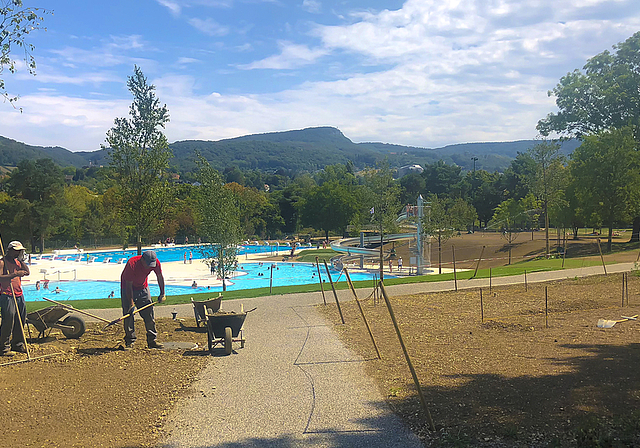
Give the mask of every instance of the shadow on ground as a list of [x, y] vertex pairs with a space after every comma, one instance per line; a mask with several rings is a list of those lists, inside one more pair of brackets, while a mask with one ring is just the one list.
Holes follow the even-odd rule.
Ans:
[[[556, 361], [559, 367], [569, 365], [573, 372], [555, 375], [537, 376], [535, 371], [531, 375], [511, 378], [495, 375], [458, 375], [468, 381], [462, 387], [448, 388], [432, 388], [427, 385], [422, 386], [436, 427], [445, 428], [448, 435], [457, 435], [456, 445], [462, 440], [468, 440], [471, 446], [480, 446], [483, 440], [503, 439], [514, 441], [514, 447], [520, 442], [532, 443], [532, 439], [553, 443], [549, 446], [566, 446], [578, 442], [578, 446], [640, 446], [640, 415], [636, 412], [640, 407], [640, 344], [635, 343], [623, 346], [597, 345], [562, 345], [566, 348], [580, 350], [584, 355]], [[416, 415], [420, 408], [416, 393], [407, 399], [394, 401], [392, 406], [416, 427], [424, 426], [422, 412]], [[617, 443], [610, 444], [592, 439], [616, 439]], [[414, 391], [413, 383], [406, 388]]]

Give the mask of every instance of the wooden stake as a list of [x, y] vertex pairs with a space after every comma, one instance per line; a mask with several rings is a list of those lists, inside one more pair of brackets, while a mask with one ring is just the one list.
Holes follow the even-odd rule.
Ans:
[[485, 246], [482, 246], [481, 253], [477, 263], [476, 266], [473, 276], [470, 278], [475, 278], [477, 274], [481, 260], [482, 260], [483, 253], [485, 248]]
[[335, 299], [340, 316], [342, 323], [345, 324], [345, 322], [341, 309], [336, 291], [332, 280], [328, 266], [326, 260], [323, 260], [325, 267], [331, 286]]
[[549, 287], [545, 286], [545, 327], [548, 328], [548, 288]]
[[378, 359], [381, 359], [381, 356], [368, 322], [365, 315], [359, 300], [358, 299], [357, 294], [347, 269], [345, 267], [344, 271], [351, 290], [354, 296], [356, 302], [363, 318], [366, 328], [369, 334], [376, 352]]
[[567, 249], [566, 248], [566, 233], [565, 231], [564, 245], [563, 250], [562, 267], [563, 268], [564, 268], [566, 253]]
[[454, 279], [455, 291], [458, 291], [457, 280], [456, 264], [455, 251], [455, 246], [452, 245], [452, 253], [453, 261], [454, 275]]
[[401, 333], [390, 302], [382, 281], [380, 281], [379, 286], [381, 290], [393, 323], [397, 335], [410, 371], [422, 405], [422, 407], [428, 419], [431, 430], [435, 432], [436, 429], [424, 396], [416, 373], [403, 340]]
[[318, 277], [321, 289], [323, 300], [325, 307], [327, 304], [324, 290], [319, 265], [319, 259], [316, 255], [315, 259], [316, 261], [316, 265], [318, 273]]
[[622, 273], [622, 307], [624, 307], [625, 301], [625, 273]]
[[627, 306], [629, 306], [629, 296], [628, 279], [628, 273], [625, 273], [625, 283], [626, 289], [625, 287], [626, 292]]
[[597, 243], [604, 271], [605, 276], [607, 276], [606, 266], [604, 260], [601, 248], [600, 240], [601, 239], [597, 238]]
[[481, 321], [483, 324], [484, 320], [484, 316], [483, 303], [483, 299], [482, 290], [480, 287], [479, 291], [480, 295], [480, 299], [481, 317]]
[[528, 292], [528, 287], [527, 276], [527, 272], [525, 268], [524, 273], [524, 278], [525, 288], [525, 292]]
[[489, 284], [490, 290], [490, 294], [492, 291], [492, 268], [490, 268], [489, 272], [490, 276], [489, 274], [490, 286]]

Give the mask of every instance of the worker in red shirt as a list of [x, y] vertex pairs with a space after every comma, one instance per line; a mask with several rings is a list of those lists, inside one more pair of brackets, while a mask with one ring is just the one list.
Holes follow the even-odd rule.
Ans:
[[27, 353], [21, 325], [25, 323], [26, 315], [25, 301], [21, 285], [21, 278], [30, 274], [29, 266], [24, 262], [25, 247], [18, 241], [11, 241], [8, 246], [5, 256], [0, 261], [0, 311], [2, 319], [0, 326], [0, 355], [12, 355], [16, 352]]
[[[165, 301], [165, 285], [160, 263], [154, 251], [148, 250], [141, 255], [130, 258], [126, 264], [121, 276], [121, 299], [123, 314], [132, 313], [136, 307], [140, 309], [144, 306], [152, 303], [148, 285], [147, 278], [151, 271], [155, 272], [160, 290], [158, 298], [158, 303]], [[147, 344], [149, 348], [162, 349], [163, 345], [157, 341], [157, 334], [154, 316], [154, 307], [151, 306], [139, 312], [144, 321], [147, 338]], [[133, 315], [124, 319], [125, 341], [125, 347], [128, 349], [132, 348], [136, 338]]]

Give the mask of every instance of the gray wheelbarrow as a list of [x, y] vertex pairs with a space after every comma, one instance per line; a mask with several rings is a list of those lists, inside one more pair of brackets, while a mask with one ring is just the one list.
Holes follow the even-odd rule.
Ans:
[[54, 305], [27, 314], [26, 323], [32, 325], [39, 333], [38, 338], [41, 339], [45, 337], [46, 331], [55, 328], [60, 329], [65, 337], [72, 339], [79, 339], [85, 332], [86, 328], [84, 320], [82, 317], [75, 315], [66, 316], [71, 312], [69, 310], [59, 305]]
[[219, 310], [221, 306], [222, 295], [218, 293], [218, 297], [208, 299], [204, 301], [195, 301], [191, 297], [191, 302], [193, 306], [196, 323], [197, 327], [200, 327], [201, 322], [206, 322], [206, 314], [215, 312]]

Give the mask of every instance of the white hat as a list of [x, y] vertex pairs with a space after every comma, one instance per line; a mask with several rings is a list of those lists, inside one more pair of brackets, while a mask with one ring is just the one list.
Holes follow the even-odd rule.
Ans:
[[9, 249], [13, 249], [17, 251], [22, 250], [26, 250], [22, 243], [18, 241], [13, 241], [11, 242], [10, 242], [7, 248], [9, 251]]

